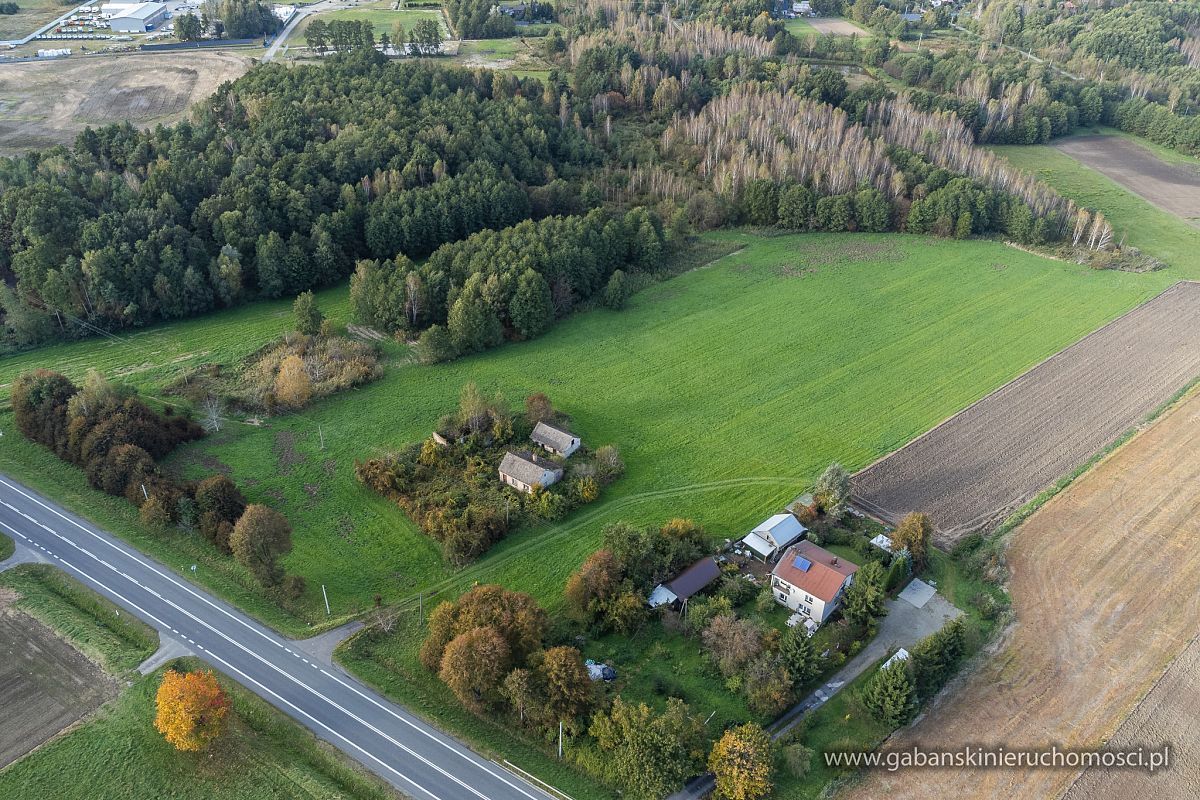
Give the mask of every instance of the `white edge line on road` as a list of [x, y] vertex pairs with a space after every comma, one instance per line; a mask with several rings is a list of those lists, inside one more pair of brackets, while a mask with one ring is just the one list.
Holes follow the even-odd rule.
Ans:
[[[291, 703], [270, 689], [239, 670], [209, 650], [209, 656], [246, 682], [253, 684], [314, 723], [351, 746], [413, 786], [436, 800], [443, 799], [401, 773], [343, 735], [334, 730]], [[64, 560], [64, 564], [76, 572], [86, 580], [98, 586], [130, 607], [161, 626], [166, 625], [152, 614], [90, 575]], [[0, 521], [0, 526], [28, 541], [29, 539]]]
[[[287, 649], [285, 645], [265, 633], [261, 630], [184, 584], [111, 541], [99, 535], [69, 516], [46, 504], [0, 477], [0, 485], [5, 486], [83, 531], [104, 544], [128, 557], [243, 626], [279, 647]], [[532, 800], [543, 800], [496, 773], [484, 763], [482, 758], [466, 752], [439, 737], [338, 677], [330, 676], [333, 680], [443, 747], [456, 754]]]

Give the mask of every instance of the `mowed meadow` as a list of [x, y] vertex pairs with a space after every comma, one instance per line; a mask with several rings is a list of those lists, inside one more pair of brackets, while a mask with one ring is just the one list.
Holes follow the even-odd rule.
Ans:
[[[531, 592], [550, 608], [557, 605], [565, 577], [598, 545], [602, 524], [616, 519], [656, 523], [675, 516], [700, 520], [715, 539], [734, 538], [796, 496], [833, 459], [857, 470], [1173, 282], [1173, 269], [1148, 275], [1096, 271], [1043, 258], [991, 241], [950, 241], [891, 234], [762, 236], [746, 231], [711, 235], [738, 250], [716, 262], [641, 291], [624, 311], [596, 310], [578, 314], [541, 338], [439, 366], [416, 366], [403, 345], [385, 344], [386, 375], [376, 383], [320, 402], [299, 414], [270, 418], [261, 427], [231, 421], [221, 432], [177, 452], [167, 465], [191, 477], [227, 470], [253, 499], [273, 504], [290, 517], [296, 546], [285, 565], [308, 579], [307, 594], [286, 614], [262, 595], [242, 569], [188, 534], [154, 535], [141, 530], [131, 507], [86, 488], [82, 474], [15, 435], [9, 410], [0, 417], [0, 470], [49, 492], [178, 568], [197, 563], [196, 579], [290, 633], [327, 622], [320, 587], [326, 586], [335, 621], [370, 607], [377, 593], [389, 602], [438, 588], [444, 596], [480, 580]], [[474, 380], [487, 394], [501, 393], [516, 407], [529, 392], [544, 391], [573, 418], [587, 445], [617, 444], [629, 469], [599, 500], [559, 523], [516, 532], [477, 563], [458, 572], [443, 564], [437, 545], [419, 532], [401, 511], [360, 486], [353, 477], [353, 462], [428, 436], [439, 415], [453, 407], [463, 383]], [[150, 396], [187, 366], [242, 357], [290, 326], [287, 303], [266, 303], [185, 323], [37, 351], [0, 362], [0, 383], [8, 383], [21, 370], [44, 365], [80, 377], [89, 365], [128, 378]], [[318, 295], [323, 308], [338, 324], [347, 322], [346, 289], [341, 286]]]

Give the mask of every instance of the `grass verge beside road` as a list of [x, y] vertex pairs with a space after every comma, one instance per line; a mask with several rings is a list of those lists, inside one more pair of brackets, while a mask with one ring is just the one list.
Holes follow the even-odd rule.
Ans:
[[130, 673], [158, 648], [158, 636], [154, 630], [54, 567], [43, 564], [22, 564], [0, 574], [0, 586], [14, 590], [19, 596], [15, 606], [53, 629], [85, 655], [115, 675]]

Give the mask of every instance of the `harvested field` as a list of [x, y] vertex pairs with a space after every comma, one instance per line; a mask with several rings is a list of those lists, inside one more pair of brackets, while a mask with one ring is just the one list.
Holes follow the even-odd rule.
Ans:
[[1157, 207], [1192, 222], [1200, 220], [1200, 169], [1190, 168], [1182, 163], [1167, 163], [1133, 141], [1119, 136], [1086, 136], [1068, 139], [1056, 144], [1056, 148], [1113, 180]]
[[50, 62], [29, 62], [5, 66], [0, 72], [0, 155], [11, 155], [32, 149], [70, 143], [84, 127], [128, 121], [138, 127], [172, 123], [183, 117], [188, 107], [211, 94], [220, 84], [244, 74], [250, 64], [250, 59], [229, 53], [185, 51], [180, 53], [82, 57]]
[[[1168, 675], [1131, 718], [1129, 713], [1200, 630], [1200, 548], [1200, 418], [1200, 394], [1194, 394], [1046, 504], [1015, 532], [1008, 552], [1015, 623], [999, 653], [947, 691], [916, 725], [895, 735], [884, 749], [1002, 745], [1009, 750], [1045, 746], [1096, 747], [1111, 739], [1128, 716], [1133, 726], [1116, 735], [1148, 738], [1151, 747], [1171, 738], [1177, 745], [1194, 736], [1195, 689], [1188, 695], [1172, 688], [1181, 676]], [[1060, 796], [1078, 775], [1072, 770], [980, 769], [944, 769], [872, 773], [846, 794], [855, 798], [1048, 798]], [[1194, 791], [1172, 792], [1165, 782], [1162, 790], [1074, 795], [1078, 797], [1195, 797]], [[1195, 680], [1195, 646], [1175, 666]], [[1153, 714], [1161, 695], [1169, 696], [1172, 710], [1166, 718]], [[1164, 781], [1197, 779], [1195, 769]], [[1117, 781], [1138, 781], [1139, 775], [1110, 776]], [[1154, 718], [1151, 724], [1140, 723], [1144, 713]], [[1082, 788], [1099, 779], [1085, 777]]]
[[933, 519], [940, 544], [950, 544], [968, 533], [994, 524], [1087, 460], [1200, 375], [1200, 283], [1182, 282], [1047, 360], [853, 477], [854, 503], [893, 524], [910, 511], [925, 511]]
[[837, 17], [814, 17], [805, 19], [805, 22], [819, 34], [824, 35], [840, 35], [844, 36], [857, 35], [861, 37], [871, 37], [870, 33], [857, 25], [845, 19]]
[[40, 622], [8, 605], [12, 590], [0, 588], [6, 594], [0, 597], [0, 707], [3, 711], [3, 722], [0, 726], [0, 769], [43, 743], [117, 694], [118, 686], [103, 671]]
[[1062, 800], [1096, 800], [1121, 797], [1127, 798], [1144, 797], [1179, 798], [1200, 796], [1200, 745], [1195, 736], [1195, 722], [1200, 713], [1200, 638], [1193, 641], [1173, 663], [1160, 681], [1121, 726], [1108, 745], [1113, 748], [1132, 748], [1171, 742], [1171, 768], [1150, 773], [1138, 770], [1106, 770], [1093, 767], [1084, 771], [1069, 788]]

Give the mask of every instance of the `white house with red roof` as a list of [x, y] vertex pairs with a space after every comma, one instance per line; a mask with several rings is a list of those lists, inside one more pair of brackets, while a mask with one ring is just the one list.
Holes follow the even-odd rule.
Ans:
[[806, 540], [789, 547], [772, 571], [772, 590], [777, 601], [791, 610], [809, 617], [818, 624], [823, 624], [840, 604], [845, 589], [851, 585], [857, 566]]

